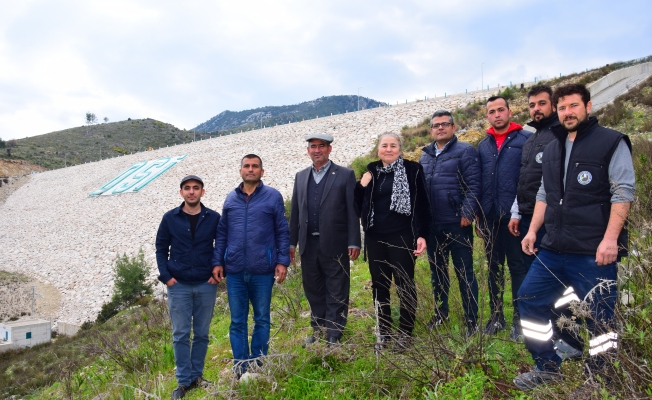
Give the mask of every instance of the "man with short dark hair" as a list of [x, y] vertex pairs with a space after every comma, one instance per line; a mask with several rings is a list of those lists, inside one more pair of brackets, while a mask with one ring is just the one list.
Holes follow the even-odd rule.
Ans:
[[[261, 179], [264, 173], [261, 158], [254, 154], [247, 154], [242, 158], [240, 172], [243, 181], [238, 187], [228, 194], [223, 207], [222, 217], [218, 225], [212, 262], [214, 266], [213, 277], [219, 281], [226, 275], [226, 280], [231, 320], [229, 335], [233, 353], [235, 376], [239, 378], [247, 370], [251, 363], [261, 363], [260, 357], [267, 355], [271, 321], [270, 312], [272, 290], [275, 279], [279, 284], [284, 281], [290, 261], [289, 254], [289, 232], [282, 195], [275, 189], [264, 185]], [[250, 347], [248, 337], [248, 319], [250, 302], [254, 313], [254, 327]]]
[[[180, 206], [164, 214], [156, 235], [156, 257], [159, 274], [158, 279], [167, 286], [169, 311], [172, 324], [173, 347], [174, 351], [178, 386], [171, 395], [172, 400], [183, 398], [186, 392], [204, 382], [202, 375], [208, 344], [208, 335], [216, 297], [218, 280], [213, 275], [214, 269], [210, 261], [216, 229], [220, 219], [220, 214], [204, 206], [200, 201], [205, 192], [203, 181], [195, 175], [189, 175], [182, 179], [180, 186], [180, 195], [184, 200]], [[190, 335], [193, 330], [191, 346]]]
[[521, 125], [510, 122], [511, 114], [507, 100], [500, 96], [493, 96], [488, 99], [486, 104], [488, 120], [492, 126], [487, 130], [487, 135], [478, 145], [482, 174], [481, 214], [476, 225], [476, 232], [484, 239], [489, 268], [488, 282], [489, 280], [491, 315], [484, 330], [485, 334], [492, 335], [505, 328], [506, 323], [503, 310], [504, 265], [506, 257], [512, 281], [512, 301], [514, 308], [514, 323], [510, 337], [518, 340], [519, 330], [518, 324], [517, 291], [527, 272], [527, 267], [524, 262], [518, 239], [509, 232], [510, 211], [516, 195], [523, 146], [531, 133], [523, 130]]
[[435, 312], [428, 325], [432, 329], [448, 320], [449, 316], [448, 296], [450, 285], [448, 256], [452, 256], [454, 268], [458, 279], [463, 304], [465, 326], [469, 335], [477, 330], [478, 299], [478, 287], [473, 268], [473, 232], [472, 224], [479, 208], [480, 188], [480, 166], [478, 152], [472, 145], [458, 141], [455, 135], [456, 127], [451, 113], [445, 110], [438, 110], [431, 117], [431, 132], [433, 143], [425, 147], [419, 161], [423, 166], [434, 221], [427, 246], [435, 304]]
[[[525, 343], [536, 364], [534, 371], [518, 375], [513, 381], [521, 390], [529, 390], [541, 384], [561, 380], [560, 366], [562, 361], [555, 351], [552, 339], [553, 302], [587, 301], [591, 317], [586, 320], [591, 336], [589, 356], [584, 365], [590, 377], [599, 373], [607, 382], [612, 375], [604, 369], [610, 364], [609, 353], [615, 352], [618, 338], [617, 323], [614, 313], [617, 295], [617, 260], [627, 253], [627, 239], [626, 220], [634, 193], [635, 178], [631, 154], [631, 143], [626, 135], [599, 125], [597, 119], [589, 116], [591, 110], [590, 93], [583, 84], [570, 84], [558, 88], [553, 95], [552, 103], [556, 106], [561, 125], [551, 127], [555, 138], [543, 151], [542, 180], [529, 230], [522, 242], [523, 252], [530, 254], [539, 253], [519, 291], [519, 305]], [[539, 252], [535, 245], [537, 232], [544, 223], [547, 229]]]
[[349, 301], [350, 279], [350, 260], [357, 259], [361, 246], [359, 217], [354, 204], [355, 175], [353, 170], [335, 164], [329, 158], [332, 148], [333, 137], [327, 134], [315, 133], [305, 137], [308, 143], [307, 152], [312, 161], [312, 165], [296, 174], [292, 198], [290, 224], [290, 259], [294, 262], [296, 247], [299, 243], [303, 286], [311, 311], [311, 325], [313, 332], [306, 340], [306, 344], [314, 343], [324, 333], [329, 346], [339, 343], [347, 321]]
[[[555, 137], [551, 130], [553, 126], [559, 125], [559, 118], [556, 111], [556, 107], [552, 104], [552, 90], [550, 86], [544, 85], [538, 85], [531, 88], [527, 94], [529, 111], [533, 120], [527, 124], [537, 129], [524, 144], [516, 199], [511, 211], [512, 216], [509, 225], [509, 231], [515, 236], [519, 237], [521, 232], [528, 233], [531, 222], [538, 190], [541, 185], [543, 150]], [[553, 324], [553, 329], [555, 333], [555, 345], [558, 355], [563, 358], [574, 358], [581, 357], [583, 343], [580, 337], [560, 328]], [[571, 316], [566, 303], [559, 305], [556, 310], [559, 315]], [[543, 225], [537, 233], [537, 239], [533, 247], [538, 248], [542, 239], [546, 232]], [[528, 268], [537, 257], [533, 254], [524, 254], [524, 262]], [[523, 339], [520, 331], [519, 342]]]

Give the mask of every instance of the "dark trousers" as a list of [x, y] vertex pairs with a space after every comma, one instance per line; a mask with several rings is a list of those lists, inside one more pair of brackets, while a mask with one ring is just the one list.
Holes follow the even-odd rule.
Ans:
[[340, 338], [347, 322], [350, 286], [350, 266], [348, 252], [336, 257], [330, 257], [323, 254], [319, 245], [319, 237], [309, 235], [306, 241], [306, 247], [301, 256], [302, 277], [304, 290], [311, 309], [311, 325], [315, 330], [324, 328], [328, 337]]
[[390, 299], [390, 286], [393, 278], [397, 288], [400, 304], [399, 333], [411, 336], [414, 326], [417, 302], [417, 295], [414, 276], [415, 259], [412, 252], [415, 246], [415, 239], [410, 230], [386, 235], [367, 234], [366, 242], [372, 285], [374, 304], [378, 303], [379, 330], [381, 335], [390, 335], [393, 320], [391, 316]]
[[600, 370], [605, 364], [603, 355], [608, 351], [614, 351], [617, 346], [616, 319], [614, 315], [617, 291], [616, 285], [617, 277], [616, 262], [605, 266], [597, 266], [594, 255], [562, 254], [543, 249], [539, 253], [518, 293], [521, 322], [526, 345], [539, 369], [555, 370], [561, 363], [561, 359], [556, 354], [552, 340], [552, 322], [556, 317], [553, 311], [556, 304], [577, 300], [587, 300], [591, 317], [585, 321], [591, 334], [590, 357], [586, 364], [588, 368]]
[[431, 280], [435, 303], [435, 311], [442, 318], [448, 317], [449, 311], [449, 290], [450, 286], [449, 267], [449, 255], [451, 255], [461, 294], [465, 318], [468, 325], [473, 327], [477, 324], [478, 305], [477, 301], [478, 295], [478, 285], [473, 268], [473, 235], [472, 226], [462, 227], [457, 223], [439, 224], [434, 226], [428, 242], [428, 254], [431, 272]]
[[[559, 317], [563, 316], [570, 319], [572, 316], [572, 312], [568, 309], [568, 305], [567, 305], [553, 309], [554, 318], [552, 324], [555, 339], [561, 339], [576, 349], [583, 350], [584, 343], [580, 336], [566, 329], [559, 328], [556, 323]], [[532, 219], [532, 214], [522, 214], [522, 216], [519, 227], [521, 234], [521, 239], [528, 232]], [[542, 240], [546, 233], [545, 225], [542, 225], [540, 229], [538, 230], [534, 247], [539, 250], [541, 249], [540, 245]], [[530, 267], [537, 258], [537, 254], [531, 255], [523, 253], [525, 264], [529, 270]]]
[[487, 219], [483, 230], [488, 238], [485, 242], [485, 249], [488, 261], [489, 271], [488, 280], [490, 296], [491, 320], [505, 323], [503, 307], [504, 275], [504, 265], [506, 258], [512, 282], [512, 301], [514, 309], [513, 320], [518, 323], [517, 293], [527, 273], [529, 266], [525, 264], [521, 247], [521, 238], [513, 236], [508, 229], [509, 218], [502, 218], [498, 219]]

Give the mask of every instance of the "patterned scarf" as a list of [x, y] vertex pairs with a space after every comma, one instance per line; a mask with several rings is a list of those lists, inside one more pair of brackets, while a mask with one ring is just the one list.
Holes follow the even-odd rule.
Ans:
[[[403, 158], [399, 156], [399, 158], [389, 165], [385, 166], [377, 166], [376, 169], [379, 175], [394, 172], [394, 176], [391, 199], [390, 210], [407, 216], [411, 215], [410, 198], [408, 182]], [[373, 226], [373, 220], [374, 212], [372, 208], [369, 224], [369, 228]]]

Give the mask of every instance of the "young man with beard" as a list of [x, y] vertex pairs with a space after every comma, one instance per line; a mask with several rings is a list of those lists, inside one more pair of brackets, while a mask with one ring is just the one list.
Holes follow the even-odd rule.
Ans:
[[[289, 252], [289, 230], [282, 196], [276, 189], [264, 185], [261, 179], [264, 173], [261, 157], [249, 153], [242, 158], [240, 172], [243, 181], [238, 187], [228, 194], [223, 207], [222, 217], [218, 225], [212, 265], [214, 265], [213, 277], [220, 282], [226, 275], [226, 281], [231, 319], [229, 335], [233, 353], [235, 377], [240, 377], [253, 363], [260, 364], [260, 358], [268, 354], [271, 320], [270, 311], [272, 290], [275, 280], [279, 283], [284, 281], [290, 261]], [[250, 346], [248, 338], [248, 319], [250, 302], [254, 312], [254, 327]]]
[[476, 227], [477, 234], [484, 239], [489, 268], [489, 282], [491, 315], [483, 332], [488, 335], [493, 335], [505, 328], [506, 323], [503, 308], [504, 264], [506, 258], [512, 281], [512, 301], [514, 308], [513, 319], [514, 323], [510, 337], [514, 339], [518, 338], [519, 330], [518, 323], [517, 292], [527, 272], [527, 267], [524, 262], [519, 240], [509, 232], [508, 225], [510, 218], [510, 211], [516, 196], [523, 146], [532, 133], [523, 130], [521, 125], [510, 122], [511, 114], [507, 100], [500, 96], [492, 96], [486, 101], [487, 117], [492, 127], [487, 130], [487, 135], [478, 145], [482, 176], [481, 210]]
[[[165, 213], [158, 229], [156, 240], [156, 257], [159, 274], [158, 279], [167, 286], [169, 311], [172, 324], [173, 347], [174, 351], [178, 386], [171, 395], [172, 400], [183, 398], [188, 390], [198, 386], [204, 382], [202, 375], [208, 344], [208, 334], [216, 298], [218, 280], [213, 276], [214, 270], [210, 261], [213, 250], [215, 231], [220, 220], [220, 214], [204, 206], [200, 200], [205, 193], [203, 181], [195, 175], [188, 175], [182, 179], [180, 186], [180, 195], [184, 200], [180, 206]], [[191, 346], [190, 335], [193, 330]]]
[[[608, 382], [612, 375], [606, 368], [610, 365], [610, 357], [617, 347], [617, 322], [614, 314], [617, 292], [617, 260], [627, 253], [627, 239], [626, 220], [634, 193], [635, 178], [631, 155], [631, 144], [628, 137], [619, 132], [599, 126], [596, 117], [588, 117], [591, 110], [590, 93], [583, 84], [569, 84], [556, 89], [552, 101], [557, 108], [561, 125], [552, 127], [555, 138], [543, 151], [542, 182], [539, 190], [530, 228], [522, 243], [523, 252], [530, 254], [538, 253], [519, 292], [521, 298], [519, 305], [525, 343], [536, 364], [534, 371], [518, 375], [513, 381], [521, 390], [529, 390], [539, 385], [560, 380], [561, 358], [556, 354], [552, 340], [554, 315], [551, 305], [556, 301], [586, 301], [591, 315], [586, 322], [591, 335], [589, 355], [584, 365], [589, 378], [599, 373]], [[544, 223], [547, 229], [539, 250], [535, 245], [537, 232]], [[580, 389], [595, 390], [590, 384]]]
[[[531, 222], [538, 190], [541, 185], [543, 150], [555, 137], [551, 128], [560, 124], [556, 109], [552, 104], [552, 90], [550, 86], [544, 85], [539, 85], [531, 88], [527, 94], [529, 110], [532, 121], [527, 124], [537, 129], [525, 143], [523, 149], [517, 196], [511, 211], [512, 217], [509, 223], [509, 232], [520, 238], [521, 232], [528, 233]], [[553, 329], [555, 333], [555, 348], [561, 359], [582, 357], [583, 342], [581, 338], [564, 329], [559, 328], [553, 322]], [[568, 303], [556, 304], [556, 313], [570, 318], [573, 314], [567, 309]], [[537, 233], [537, 239], [534, 245], [537, 249], [546, 231], [543, 225]], [[528, 268], [537, 257], [533, 254], [524, 254], [525, 263]], [[519, 342], [524, 339], [519, 329]]]

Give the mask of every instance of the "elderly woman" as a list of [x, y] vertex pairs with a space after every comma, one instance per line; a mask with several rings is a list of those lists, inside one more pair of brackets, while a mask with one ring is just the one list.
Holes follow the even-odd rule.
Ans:
[[414, 280], [415, 257], [424, 252], [432, 218], [427, 194], [422, 166], [418, 163], [402, 159], [401, 153], [402, 142], [399, 135], [387, 132], [381, 135], [378, 144], [378, 154], [380, 161], [370, 163], [367, 167], [367, 171], [356, 185], [355, 198], [361, 212], [362, 225], [365, 232], [365, 246], [368, 257], [371, 276], [374, 302], [378, 311], [380, 341], [383, 345], [391, 336], [390, 286], [393, 276], [400, 302], [399, 336], [396, 345], [400, 350], [410, 343], [415, 319], [417, 296]]

